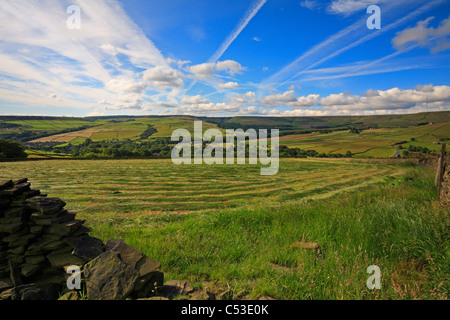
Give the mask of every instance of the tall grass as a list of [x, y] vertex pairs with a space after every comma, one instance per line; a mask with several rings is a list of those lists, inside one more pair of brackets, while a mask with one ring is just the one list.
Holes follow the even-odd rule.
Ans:
[[[448, 211], [432, 201], [436, 195], [432, 171], [422, 168], [408, 167], [405, 174], [399, 178], [386, 179], [382, 185], [372, 186], [320, 200], [298, 200], [281, 203], [252, 204], [235, 209], [217, 209], [185, 215], [168, 214], [156, 216], [140, 216], [126, 217], [91, 215], [87, 223], [94, 229], [92, 234], [103, 239], [120, 238], [161, 262], [166, 279], [188, 279], [198, 288], [211, 288], [219, 293], [227, 292], [224, 297], [253, 299], [266, 295], [279, 299], [429, 299], [446, 298], [449, 290], [449, 250]], [[377, 265], [381, 268], [382, 289], [369, 290], [365, 284], [369, 276], [366, 272], [369, 265]], [[298, 241], [319, 243], [321, 254], [309, 249], [301, 249], [291, 245]]]

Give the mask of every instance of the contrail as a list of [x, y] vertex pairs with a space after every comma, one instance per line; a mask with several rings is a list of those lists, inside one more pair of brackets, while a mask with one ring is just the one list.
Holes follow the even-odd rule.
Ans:
[[[380, 35], [385, 32], [390, 30], [416, 17], [442, 2], [442, 0], [436, 0], [430, 2], [411, 13], [382, 28], [382, 29], [367, 35], [340, 48], [335, 48], [339, 45], [339, 40], [344, 39], [347, 41], [354, 39], [364, 31], [365, 18], [361, 19], [325, 40], [303, 54], [295, 60], [262, 82], [259, 87], [258, 92], [265, 87], [274, 85], [278, 88], [305, 72], [322, 63], [342, 53], [363, 43]], [[325, 52], [333, 51], [322, 58], [316, 56]], [[301, 70], [292, 75], [296, 68]], [[288, 78], [283, 82], [281, 80]]]
[[211, 56], [208, 62], [216, 62], [224, 53], [232, 43], [258, 12], [267, 1], [268, 0], [255, 0], [245, 14], [243, 18], [236, 26], [221, 45], [217, 51]]
[[[259, 11], [262, 7], [268, 0], [255, 0], [247, 11], [244, 16], [224, 41], [214, 54], [209, 58], [208, 63], [214, 63], [218, 61], [218, 60], [224, 53], [248, 24], [252, 19]], [[185, 91], [186, 92], [190, 90], [197, 82], [197, 80], [193, 80], [190, 85]]]

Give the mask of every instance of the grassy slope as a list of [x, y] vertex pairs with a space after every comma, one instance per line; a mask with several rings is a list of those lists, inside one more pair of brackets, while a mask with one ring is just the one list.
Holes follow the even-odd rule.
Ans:
[[[382, 186], [368, 188], [351, 194], [339, 195], [326, 201], [280, 203], [269, 206], [255, 205], [233, 210], [222, 210], [185, 216], [171, 215], [136, 217], [133, 221], [100, 218], [91, 222], [95, 234], [103, 239], [122, 238], [161, 262], [167, 279], [190, 279], [196, 287], [227, 292], [228, 298], [256, 298], [267, 295], [280, 299], [438, 299], [446, 298], [449, 290], [449, 269], [448, 214], [434, 206], [432, 200], [435, 195], [432, 173], [423, 169], [412, 168], [401, 180], [394, 180]], [[382, 289], [371, 291], [366, 288], [367, 267], [374, 264], [380, 267], [382, 275]], [[319, 257], [313, 252], [292, 247], [293, 243], [302, 239], [319, 243], [324, 253]]]
[[[449, 288], [449, 271], [448, 213], [433, 202], [436, 193], [433, 172], [427, 169], [405, 165], [355, 164], [336, 161], [320, 161], [283, 159], [279, 175], [272, 177], [259, 176], [259, 166], [189, 166], [174, 166], [163, 160], [147, 161], [140, 160], [82, 161], [49, 161], [28, 163], [25, 169], [21, 163], [0, 163], [1, 179], [27, 175], [35, 187], [51, 195], [63, 198], [93, 229], [93, 235], [103, 239], [120, 238], [161, 262], [166, 279], [188, 279], [197, 287], [226, 293], [229, 298], [256, 298], [267, 295], [280, 299], [350, 299], [445, 298]], [[371, 291], [366, 288], [367, 266], [378, 264], [382, 273], [382, 290]], [[313, 252], [292, 247], [293, 242], [303, 240], [319, 243], [324, 255], [318, 256]], [[368, 180], [372, 181], [370, 189], [363, 187]], [[176, 213], [156, 214], [174, 209]], [[346, 192], [357, 186], [358, 192]]]

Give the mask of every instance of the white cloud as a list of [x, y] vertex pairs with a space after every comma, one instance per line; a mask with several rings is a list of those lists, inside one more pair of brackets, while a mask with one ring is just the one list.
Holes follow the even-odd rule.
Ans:
[[219, 71], [224, 71], [230, 75], [234, 76], [233, 75], [242, 73], [245, 69], [245, 68], [241, 66], [242, 65], [237, 62], [232, 60], [224, 60], [226, 61], [221, 61], [217, 62], [216, 66], [216, 70]]
[[224, 60], [226, 61], [213, 62], [215, 63], [209, 62], [195, 65], [187, 67], [187, 70], [193, 74], [197, 79], [204, 80], [213, 78], [216, 74], [222, 71], [229, 75], [234, 76], [235, 74], [239, 74], [243, 72], [245, 68], [241, 66], [241, 64], [233, 60]]
[[269, 108], [278, 107], [287, 103], [297, 101], [297, 97], [296, 99], [293, 89], [280, 94], [267, 95], [260, 100], [260, 103], [265, 107]]
[[225, 83], [220, 83], [218, 86], [219, 88], [234, 89], [238, 88], [239, 86], [237, 82], [229, 82]]
[[141, 93], [145, 89], [147, 85], [145, 83], [141, 82], [137, 82], [133, 80], [129, 79], [119, 78], [121, 79], [113, 79], [108, 82], [105, 87], [109, 90], [112, 91], [119, 93]]
[[184, 97], [181, 99], [181, 103], [184, 104], [192, 105], [193, 104], [208, 104], [212, 102], [208, 99], [203, 99], [201, 95], [197, 95], [195, 96], [190, 96]]
[[201, 64], [195, 65], [188, 67], [189, 72], [193, 73], [197, 78], [202, 79], [207, 79], [212, 77], [216, 74], [215, 69], [216, 64], [214, 63], [203, 63]]
[[338, 14], [349, 15], [359, 11], [363, 12], [371, 5], [376, 5], [388, 1], [386, 0], [333, 0], [328, 9], [328, 11], [333, 14]]
[[183, 79], [184, 75], [179, 71], [169, 67], [165, 66], [159, 66], [147, 69], [143, 74], [143, 80], [150, 82], [152, 86], [163, 88], [180, 88], [183, 84]]
[[429, 22], [435, 18], [431, 17], [417, 23], [415, 27], [406, 29], [397, 33], [395, 37], [392, 39], [392, 43], [395, 48], [399, 50], [403, 50], [409, 45], [418, 45], [421, 47], [430, 47], [430, 51], [433, 53], [437, 53], [445, 50], [450, 49], [450, 15], [447, 19], [443, 20], [437, 28], [429, 27]]

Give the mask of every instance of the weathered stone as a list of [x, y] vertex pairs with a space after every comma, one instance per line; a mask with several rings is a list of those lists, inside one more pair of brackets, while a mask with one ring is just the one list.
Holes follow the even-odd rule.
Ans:
[[138, 279], [139, 275], [137, 271], [126, 263], [121, 260], [119, 254], [115, 252], [107, 251], [86, 264], [83, 269], [86, 283], [88, 299], [93, 300], [124, 300], [131, 294]]
[[31, 226], [30, 228], [30, 232], [35, 234], [39, 234], [42, 233], [43, 229], [43, 228], [42, 224], [41, 226]]
[[52, 267], [56, 268], [63, 267], [69, 265], [83, 265], [85, 261], [82, 259], [71, 254], [72, 253], [67, 253], [57, 254], [51, 253], [46, 256]]
[[23, 285], [16, 287], [12, 290], [11, 299], [14, 300], [54, 300], [58, 299], [59, 295], [59, 291], [61, 290], [61, 286], [57, 284], [53, 283], [39, 285], [34, 283], [30, 284]]
[[65, 246], [66, 244], [65, 242], [61, 240], [56, 240], [58, 241], [53, 241], [49, 243], [44, 246], [43, 247], [44, 250], [52, 251], [56, 250]]
[[120, 243], [124, 243], [124, 240], [122, 239], [109, 239], [105, 244], [105, 251], [109, 251], [118, 244]]
[[[121, 259], [126, 263], [135, 269], [138, 262], [144, 255], [143, 253], [136, 249], [128, 245], [121, 241], [117, 241], [115, 245], [111, 247], [110, 245], [109, 247], [109, 251], [115, 252], [119, 254]], [[112, 243], [108, 239], [107, 245]]]
[[135, 290], [136, 292], [135, 296], [138, 298], [145, 298], [151, 296], [151, 295], [156, 293], [158, 289], [162, 287], [164, 282], [164, 275], [162, 272], [156, 271], [152, 272], [150, 277], [144, 278], [140, 278], [137, 282], [135, 286]]
[[10, 259], [9, 262], [10, 274], [10, 278], [14, 286], [18, 286], [22, 285], [22, 278], [20, 273], [19, 264]]
[[92, 231], [92, 229], [88, 227], [86, 227], [82, 225], [80, 227], [70, 234], [70, 236], [77, 237], [83, 237], [88, 235], [88, 233]]
[[22, 255], [19, 256], [10, 254], [7, 256], [7, 260], [16, 265], [19, 265], [25, 262], [25, 257]]
[[71, 221], [57, 224], [53, 224], [49, 227], [48, 232], [51, 233], [63, 236], [67, 236], [69, 235], [80, 227], [85, 221], [86, 220], [75, 220]]
[[88, 261], [93, 259], [100, 255], [100, 254], [104, 252], [104, 246], [102, 240], [92, 237], [83, 237], [78, 243], [74, 249], [72, 253], [72, 254], [81, 258]]
[[0, 196], [8, 196], [10, 197], [16, 195], [20, 193], [20, 191], [19, 189], [14, 187], [10, 187], [10, 188], [0, 190]]
[[26, 246], [21, 246], [19, 247], [11, 248], [7, 250], [8, 253], [14, 255], [18, 255], [16, 256], [22, 255], [24, 254], [26, 250]]
[[12, 290], [13, 292], [14, 288], [9, 289], [5, 290], [0, 293], [0, 300], [11, 300], [12, 294]]
[[171, 298], [173, 298], [180, 295], [186, 295], [190, 293], [194, 290], [192, 286], [189, 282], [176, 280], [170, 280], [163, 285], [159, 291], [159, 294], [166, 297]]
[[30, 220], [36, 224], [37, 225], [48, 226], [57, 223], [61, 223], [71, 221], [75, 219], [76, 214], [74, 213], [70, 213], [66, 210], [62, 210], [65, 212], [63, 212], [59, 215], [58, 216], [53, 218], [49, 218], [46, 216], [32, 216]]
[[0, 292], [1, 292], [12, 287], [13, 287], [13, 285], [12, 281], [8, 278], [3, 278], [1, 279], [0, 280]]
[[21, 266], [21, 275], [25, 277], [29, 277], [37, 272], [41, 269], [42, 269], [42, 266], [43, 265], [26, 263]]
[[16, 180], [12, 183], [16, 184], [20, 184], [28, 182], [28, 178], [22, 178], [17, 180]]
[[41, 196], [37, 196], [29, 199], [26, 201], [28, 205], [29, 206], [33, 209], [39, 212], [43, 215], [50, 215], [56, 213], [62, 209], [66, 204], [65, 202], [58, 198], [49, 198]]
[[1, 224], [0, 225], [0, 232], [9, 233], [13, 233], [19, 231], [24, 225], [24, 223], [22, 222], [15, 222], [17, 223]]
[[35, 242], [30, 245], [27, 250], [26, 255], [34, 255], [49, 251], [48, 250], [44, 248], [54, 241], [55, 240], [42, 238]]
[[10, 202], [10, 200], [8, 199], [0, 199], [0, 210], [4, 210], [5, 209], [9, 206]]
[[44, 233], [41, 235], [43, 239], [49, 239], [47, 240], [55, 241], [62, 240], [63, 236], [55, 234], [53, 234], [45, 233], [46, 230], [44, 228]]
[[25, 210], [21, 207], [10, 207], [4, 211], [3, 214], [5, 218], [20, 218], [24, 217], [25, 214]]
[[18, 183], [13, 186], [18, 189], [19, 189], [20, 193], [22, 193], [30, 189], [30, 183], [26, 182], [21, 182], [23, 183]]
[[7, 180], [3, 181], [0, 181], [0, 190], [2, 190], [10, 187], [14, 185], [13, 184], [12, 180]]
[[35, 236], [31, 234], [21, 234], [23, 235], [18, 235], [14, 237], [8, 237], [8, 239], [7, 241], [5, 237], [3, 241], [8, 242], [8, 247], [12, 248], [13, 247], [24, 246], [28, 244], [29, 244], [30, 241], [35, 238]]
[[137, 263], [135, 269], [139, 272], [140, 278], [137, 284], [136, 285], [136, 290], [139, 290], [145, 286], [147, 282], [151, 281], [151, 279], [155, 277], [155, 273], [160, 267], [160, 262], [159, 262], [144, 255]]
[[46, 262], [46, 259], [44, 255], [34, 255], [32, 256], [27, 256], [25, 259], [26, 263], [31, 264], [40, 264]]
[[64, 241], [70, 246], [74, 249], [76, 247], [83, 237], [88, 237], [88, 235], [84, 235], [86, 236], [76, 237], [74, 236], [64, 237], [63, 240]]
[[136, 266], [136, 270], [137, 269], [140, 275], [140, 277], [144, 277], [149, 274], [159, 270], [159, 269], [161, 265], [159, 261], [150, 258], [146, 256], [144, 256], [137, 262]]
[[67, 245], [64, 245], [66, 246], [60, 248], [56, 250], [53, 250], [52, 253], [54, 254], [71, 253], [73, 249], [73, 248]]

